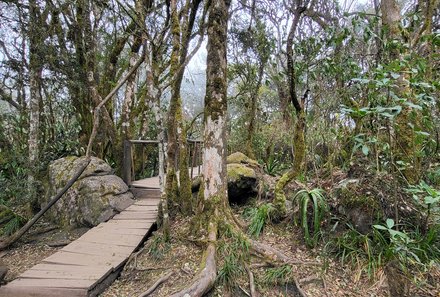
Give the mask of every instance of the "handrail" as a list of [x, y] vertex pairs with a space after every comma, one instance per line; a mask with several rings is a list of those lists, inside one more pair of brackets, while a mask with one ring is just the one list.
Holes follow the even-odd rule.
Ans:
[[[132, 184], [133, 172], [132, 173], [133, 168], [132, 151], [132, 145], [140, 145], [145, 146], [150, 144], [157, 145], [161, 143], [157, 140], [145, 139], [135, 139], [131, 140], [124, 140], [123, 160], [122, 173], [122, 177], [125, 183], [129, 186]], [[194, 150], [192, 154], [192, 160], [188, 160], [191, 166], [191, 176], [193, 176], [193, 169], [196, 165], [198, 160], [200, 160], [198, 156], [201, 152], [203, 144], [203, 140], [199, 139], [187, 139], [187, 143], [192, 144]], [[198, 165], [198, 174], [200, 174], [200, 165]], [[163, 144], [166, 145], [166, 143]]]

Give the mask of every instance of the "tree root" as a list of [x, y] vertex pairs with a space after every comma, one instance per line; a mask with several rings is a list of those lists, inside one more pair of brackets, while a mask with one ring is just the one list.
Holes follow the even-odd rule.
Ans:
[[260, 255], [264, 256], [267, 260], [274, 262], [282, 262], [283, 264], [298, 265], [314, 265], [318, 266], [323, 264], [317, 262], [312, 262], [314, 261], [306, 262], [297, 260], [293, 260], [291, 259], [280, 251], [268, 245], [259, 242], [254, 240], [250, 240], [251, 247], [253, 251]]
[[253, 297], [258, 297], [258, 294], [255, 287], [254, 276], [250, 268], [248, 267], [246, 267], [246, 268], [249, 278], [250, 296]]
[[160, 278], [147, 290], [139, 295], [139, 297], [146, 297], [148, 296], [156, 290], [159, 285], [160, 285], [171, 277], [175, 272], [176, 271], [171, 271], [171, 272], [165, 275]]
[[218, 228], [216, 220], [210, 222], [208, 227], [209, 231], [208, 236], [210, 242], [207, 247], [202, 265], [203, 269], [196, 278], [196, 279], [191, 286], [170, 296], [173, 297], [185, 297], [189, 296], [194, 297], [201, 297], [207, 292], [211, 289], [215, 282], [217, 274], [217, 269], [215, 257], [216, 251], [216, 247], [215, 243], [217, 239]]

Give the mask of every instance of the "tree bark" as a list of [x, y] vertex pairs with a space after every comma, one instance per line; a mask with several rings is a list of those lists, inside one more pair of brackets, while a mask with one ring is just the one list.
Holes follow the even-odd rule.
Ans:
[[[298, 99], [296, 87], [296, 79], [293, 57], [293, 42], [298, 24], [302, 14], [307, 9], [304, 7], [297, 7], [294, 13], [291, 27], [287, 41], [287, 61], [289, 89], [289, 94], [290, 100], [295, 109], [297, 117], [294, 129], [294, 163], [292, 168], [280, 178], [275, 187], [275, 197], [274, 202], [275, 210], [274, 219], [277, 220], [284, 218], [287, 212], [286, 205], [286, 198], [284, 193], [284, 189], [287, 184], [303, 172], [305, 156], [305, 128], [306, 124], [305, 113], [303, 106], [304, 103], [299, 101]], [[308, 90], [305, 95], [307, 97]]]
[[[418, 116], [411, 116], [418, 111], [412, 109], [407, 105], [403, 103], [401, 112], [397, 115], [395, 123], [395, 161], [404, 161], [405, 167], [402, 172], [406, 179], [411, 184], [416, 183], [420, 176], [420, 160], [417, 154], [420, 147], [416, 142], [416, 137], [415, 130], [419, 127]], [[401, 17], [400, 12], [400, 8], [396, 0], [382, 0], [381, 4], [382, 18], [382, 23], [386, 32], [387, 42], [389, 50], [389, 62], [399, 60], [403, 60], [406, 50], [400, 50], [401, 44], [405, 42], [402, 38], [400, 27]], [[394, 90], [395, 94], [401, 99], [414, 103], [414, 95], [409, 84], [410, 78], [409, 71], [403, 67], [402, 68]]]
[[222, 215], [228, 206], [227, 191], [226, 158], [227, 145], [226, 141], [227, 107], [227, 63], [226, 54], [228, 9], [231, 1], [225, 0], [213, 0], [209, 9], [208, 25], [207, 68], [207, 80], [205, 100], [204, 127], [203, 172], [203, 179], [202, 184], [203, 192], [201, 196], [202, 212], [203, 216], [209, 218], [207, 229], [209, 243], [203, 259], [202, 270], [193, 283], [186, 289], [171, 296], [183, 296], [202, 296], [211, 289], [215, 281], [217, 272], [215, 255], [216, 251], [216, 246], [218, 222], [224, 218]]
[[29, 3], [30, 22], [29, 39], [29, 55], [30, 53], [29, 66], [30, 92], [29, 115], [28, 153], [29, 161], [28, 188], [29, 202], [32, 203], [36, 196], [35, 181], [35, 176], [37, 172], [39, 153], [40, 116], [41, 90], [42, 64], [39, 53], [40, 53], [42, 44], [42, 33], [39, 29], [41, 26], [39, 19], [39, 8], [37, 3], [35, 0], [31, 0]]

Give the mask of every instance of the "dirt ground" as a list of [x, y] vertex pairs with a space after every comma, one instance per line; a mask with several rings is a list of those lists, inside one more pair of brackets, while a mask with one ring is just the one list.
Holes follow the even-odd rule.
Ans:
[[[154, 234], [137, 253], [132, 255], [120, 276], [111, 286], [99, 296], [104, 297], [136, 297], [145, 291], [161, 277], [172, 272], [172, 276], [155, 290], [150, 296], [167, 296], [189, 285], [194, 276], [197, 275], [204, 248], [203, 244], [192, 239], [188, 236], [189, 220], [180, 218], [171, 225], [172, 235], [171, 241], [168, 245], [160, 241], [160, 236]], [[296, 261], [305, 263], [293, 266], [289, 276], [298, 280], [301, 288], [308, 296], [375, 296], [379, 297], [388, 296], [386, 276], [383, 271], [378, 271], [373, 279], [369, 278], [358, 268], [348, 265], [343, 265], [337, 260], [325, 256], [321, 248], [310, 249], [305, 247], [300, 230], [285, 224], [266, 227], [258, 240], [275, 247]], [[21, 273], [55, 252], [70, 241], [75, 240], [88, 229], [75, 230], [69, 233], [54, 229], [49, 226], [40, 226], [41, 230], [47, 228], [48, 232], [40, 233], [36, 230], [2, 255], [2, 259], [9, 266], [9, 271], [6, 277], [6, 281], [11, 281]], [[265, 281], [269, 267], [265, 266], [263, 260], [253, 255], [250, 268], [254, 275], [256, 288], [261, 296], [299, 296], [293, 281], [281, 284], [269, 283]], [[249, 279], [245, 272], [231, 289], [219, 284], [210, 292], [207, 296], [249, 296]], [[438, 279], [433, 281], [437, 287], [422, 288], [415, 290], [413, 296], [440, 297], [440, 273], [432, 274]], [[222, 259], [218, 259], [218, 269], [223, 264]]]

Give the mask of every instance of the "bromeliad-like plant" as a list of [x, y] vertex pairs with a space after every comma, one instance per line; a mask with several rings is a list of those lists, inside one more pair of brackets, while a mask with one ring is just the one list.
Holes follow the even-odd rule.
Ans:
[[[293, 208], [297, 205], [299, 206], [300, 223], [304, 233], [306, 244], [311, 247], [315, 246], [321, 229], [321, 223], [325, 213], [327, 212], [328, 208], [327, 202], [322, 189], [315, 188], [311, 190], [303, 189], [299, 191], [294, 195], [293, 200]], [[309, 228], [308, 217], [308, 213], [309, 205], [313, 206], [312, 207], [313, 225], [313, 237], [310, 233]], [[295, 225], [297, 223], [296, 216], [294, 216]]]

